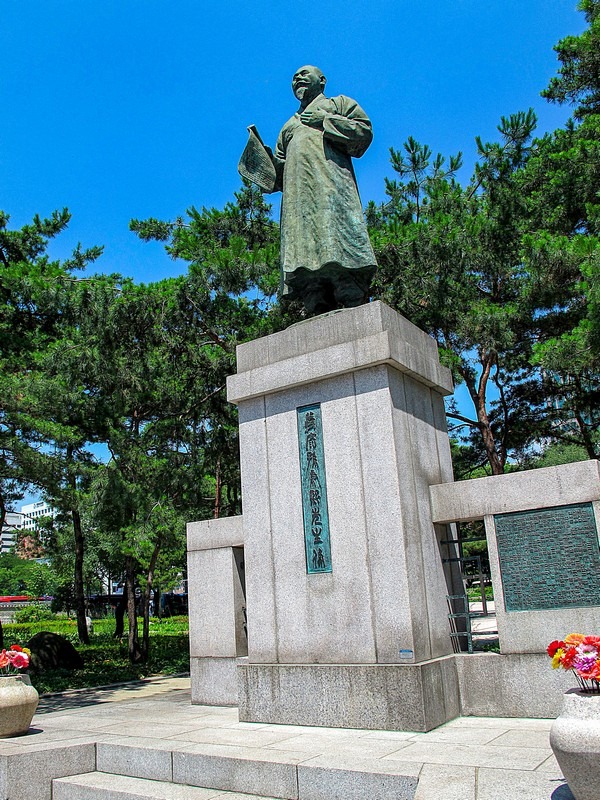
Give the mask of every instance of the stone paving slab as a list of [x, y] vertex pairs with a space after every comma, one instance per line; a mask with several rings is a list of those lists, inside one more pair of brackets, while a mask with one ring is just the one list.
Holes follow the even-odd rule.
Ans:
[[453, 800], [476, 800], [476, 769], [472, 767], [455, 765], [424, 764], [419, 775], [419, 781], [414, 800]]
[[278, 743], [283, 750], [290, 749], [286, 746], [287, 742], [293, 743], [295, 737], [288, 732], [280, 732], [273, 729], [266, 730], [262, 728], [238, 729], [231, 727], [206, 727], [199, 729], [173, 734], [171, 738], [181, 741], [191, 741], [199, 743], [206, 743], [230, 745], [255, 748], [274, 746]]
[[537, 768], [536, 767], [536, 772], [549, 772], [553, 774], [562, 774], [559, 765], [553, 753], [546, 761]]
[[311, 754], [315, 756], [331, 750], [333, 740], [336, 753], [354, 755], [364, 758], [370, 758], [379, 759], [384, 756], [391, 754], [406, 746], [409, 742], [393, 740], [382, 740], [352, 737], [335, 739], [309, 734], [305, 734], [297, 737], [287, 738], [285, 740], [268, 745], [269, 749], [274, 750], [298, 751], [307, 755]]
[[523, 770], [532, 771], [546, 760], [551, 753], [550, 747], [542, 748], [509, 747], [478, 745], [463, 745], [459, 741], [455, 743], [439, 742], [412, 742], [397, 752], [383, 757], [387, 760], [400, 759], [404, 761], [414, 761], [422, 763], [472, 766], [477, 767], [503, 768], [507, 770]]
[[218, 758], [251, 761], [261, 761], [266, 763], [295, 765], [315, 757], [313, 754], [308, 755], [304, 752], [279, 750], [275, 750], [268, 748], [259, 748], [211, 743], [185, 743], [185, 747], [177, 749], [185, 752], [205, 756], [210, 756]]
[[[70, 748], [94, 750], [103, 769], [132, 773], [130, 781], [149, 777], [197, 783], [192, 799], [245, 797], [244, 790], [263, 791], [263, 796], [285, 796], [309, 800], [314, 787], [325, 782], [331, 794], [326, 799], [364, 797], [381, 799], [370, 780], [391, 793], [394, 781], [381, 776], [400, 776], [405, 782], [403, 790], [410, 795], [409, 778], [420, 780], [413, 800], [573, 800], [549, 747], [550, 720], [463, 717], [426, 733], [346, 729], [239, 722], [237, 708], [190, 705], [189, 679], [180, 677], [43, 698], [28, 735], [0, 741], [0, 774], [24, 777], [16, 781], [17, 795], [0, 782], [1, 800], [50, 800], [49, 790], [42, 790], [42, 773], [73, 768]], [[216, 789], [205, 789], [207, 764], [216, 776]], [[270, 775], [271, 784], [262, 782], [261, 773]], [[31, 791], [31, 764], [36, 771]], [[234, 787], [241, 795], [223, 793]], [[238, 775], [239, 783], [231, 783], [231, 774]], [[76, 771], [91, 771], [89, 765], [84, 770], [79, 763]], [[61, 781], [74, 786], [75, 778]], [[85, 800], [73, 793], [67, 797]]]
[[178, 736], [182, 739], [188, 741], [195, 741], [195, 736], [199, 733], [193, 721], [189, 720], [187, 724], [181, 724], [172, 719], [168, 721], [161, 719], [152, 721], [143, 719], [144, 724], [140, 724], [140, 720], [125, 719], [125, 721], [111, 722], [105, 721], [104, 725], [95, 729], [99, 732], [110, 733], [117, 735], [134, 736], [145, 736], [164, 739], [174, 738]]
[[310, 758], [300, 762], [299, 766], [306, 768], [328, 770], [342, 770], [355, 773], [365, 773], [370, 771], [379, 775], [419, 777], [423, 764], [413, 762], [387, 761], [380, 759], [376, 761], [365, 757], [361, 758], [350, 754], [324, 754], [319, 756]]
[[534, 718], [494, 717], [478, 717], [469, 716], [465, 717], [460, 717], [446, 724], [454, 728], [474, 727], [480, 729], [490, 728], [531, 729], [550, 731], [553, 720], [549, 719]]
[[575, 800], [562, 778], [535, 772], [528, 773], [512, 770], [488, 769], [478, 769], [477, 800], [497, 800], [501, 797], [510, 798], [518, 798], [518, 800], [545, 800], [549, 798], [553, 800]]
[[[462, 745], [484, 746], [488, 744], [496, 743], [502, 736], [506, 736], [512, 733], [521, 733], [510, 730], [508, 725], [503, 728], [463, 728], [458, 735], [456, 728], [446, 725], [425, 733], [417, 735], [411, 735], [409, 741], [422, 744], [441, 743], [459, 743]], [[544, 746], [548, 747], [548, 736], [546, 732]], [[525, 736], [532, 732], [524, 732]], [[510, 740], [505, 743], [510, 745]]]
[[519, 729], [515, 730], [509, 730], [501, 733], [495, 738], [489, 740], [490, 747], [501, 746], [531, 748], [540, 748], [547, 749], [549, 745], [549, 733], [545, 730], [529, 729]]

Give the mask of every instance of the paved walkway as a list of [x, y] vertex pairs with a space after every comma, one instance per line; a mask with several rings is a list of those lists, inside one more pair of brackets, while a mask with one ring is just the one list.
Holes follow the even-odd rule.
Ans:
[[174, 677], [119, 687], [112, 687], [43, 698], [29, 734], [0, 742], [0, 755], [42, 750], [68, 743], [98, 741], [151, 747], [167, 744], [179, 750], [271, 761], [281, 759], [288, 762], [335, 765], [343, 769], [388, 771], [420, 776], [415, 800], [504, 800], [511, 797], [520, 800], [573, 800], [549, 747], [548, 735], [552, 720], [483, 718], [462, 717], [427, 733], [395, 732], [307, 727], [239, 722], [236, 708], [191, 705], [189, 678]]

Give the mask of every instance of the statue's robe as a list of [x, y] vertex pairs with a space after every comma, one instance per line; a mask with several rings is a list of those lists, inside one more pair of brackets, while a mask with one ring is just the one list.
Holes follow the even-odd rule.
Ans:
[[312, 303], [308, 295], [316, 293], [323, 280], [333, 283], [336, 288], [336, 299], [344, 305], [357, 305], [363, 302], [376, 266], [375, 256], [369, 240], [351, 158], [362, 156], [372, 141], [372, 129], [370, 121], [360, 106], [354, 100], [342, 95], [327, 99], [322, 93], [310, 103], [306, 110], [322, 109], [325, 113], [322, 130], [302, 124], [298, 112], [285, 124], [279, 136], [274, 156], [279, 179], [276, 188], [283, 191], [281, 214], [281, 255], [283, 294], [302, 299], [309, 310]]

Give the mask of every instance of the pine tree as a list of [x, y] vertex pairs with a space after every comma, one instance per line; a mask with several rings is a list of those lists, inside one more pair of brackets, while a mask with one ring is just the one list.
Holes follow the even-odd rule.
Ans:
[[553, 102], [578, 104], [574, 113], [576, 118], [582, 119], [591, 114], [600, 114], [600, 0], [580, 0], [578, 7], [584, 14], [589, 27], [579, 36], [568, 36], [561, 40], [555, 47], [560, 62], [559, 75], [552, 78], [547, 89], [542, 92], [542, 96]]

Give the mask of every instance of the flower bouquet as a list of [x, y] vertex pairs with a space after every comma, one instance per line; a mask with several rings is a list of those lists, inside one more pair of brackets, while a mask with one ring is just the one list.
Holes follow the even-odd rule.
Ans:
[[561, 668], [574, 672], [581, 691], [587, 693], [600, 694], [600, 636], [585, 635], [576, 633], [572, 633], [565, 637], [564, 641], [553, 641], [547, 648], [547, 652], [552, 660], [552, 668]]
[[0, 652], [0, 676], [5, 675], [18, 674], [20, 670], [28, 669], [30, 661], [30, 650], [27, 648], [23, 648], [15, 644], [8, 650], [4, 649]]

